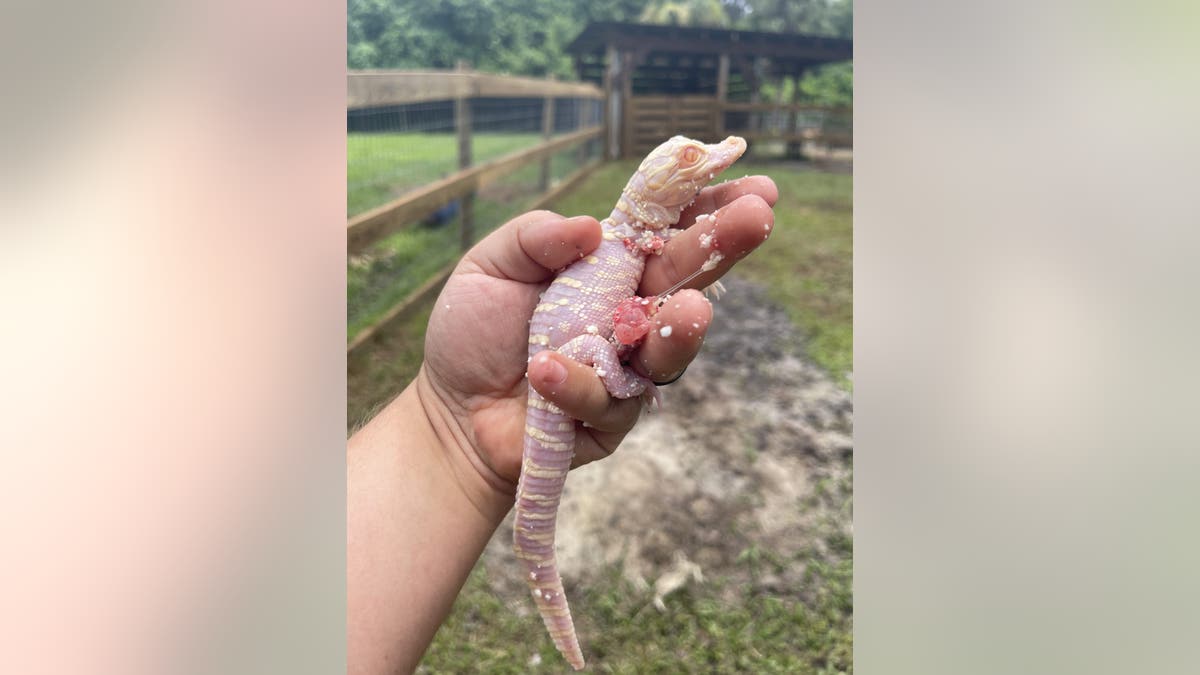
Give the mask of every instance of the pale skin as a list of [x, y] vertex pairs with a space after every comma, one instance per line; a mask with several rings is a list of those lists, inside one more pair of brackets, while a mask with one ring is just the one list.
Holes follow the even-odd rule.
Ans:
[[[542, 210], [521, 215], [492, 233], [467, 253], [442, 291], [427, 330], [424, 362], [414, 382], [348, 441], [347, 519], [347, 616], [348, 672], [358, 674], [408, 673], [414, 670], [490, 537], [513, 506], [522, 453], [527, 385], [585, 424], [577, 436], [573, 468], [609, 456], [638, 419], [643, 404], [637, 399], [612, 399], [593, 370], [548, 350], [527, 363], [528, 323], [539, 294], [558, 270], [600, 244], [600, 223], [588, 216], [566, 218]], [[673, 379], [696, 356], [712, 317], [712, 305], [697, 289], [713, 283], [765, 240], [772, 226], [777, 190], [769, 177], [754, 176], [706, 188], [681, 216], [678, 227], [690, 229], [669, 241], [661, 256], [649, 257], [639, 295], [656, 295], [701, 267], [711, 252], [700, 247], [699, 237], [712, 231], [711, 223], [696, 224], [696, 215], [715, 212], [717, 237], [729, 254], [716, 268], [697, 277], [665, 304], [656, 319], [661, 325], [700, 326], [694, 330], [652, 331], [631, 359], [634, 368], [657, 382]]]

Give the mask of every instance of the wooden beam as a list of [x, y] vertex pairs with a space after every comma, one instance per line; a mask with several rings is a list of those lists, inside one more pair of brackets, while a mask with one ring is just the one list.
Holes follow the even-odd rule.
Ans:
[[620, 52], [621, 72], [620, 76], [621, 82], [621, 101], [622, 105], [621, 134], [621, 145], [620, 156], [628, 158], [633, 156], [632, 141], [632, 126], [633, 114], [632, 101], [633, 65], [634, 57], [632, 52]]
[[[555, 98], [548, 96], [543, 99], [542, 120], [542, 132], [543, 140], [549, 140], [553, 135], [555, 116]], [[539, 173], [539, 180], [538, 184], [539, 192], [543, 192], [548, 189], [550, 182], [551, 156], [546, 156], [542, 161]]]
[[718, 138], [725, 135], [725, 110], [722, 106], [726, 103], [728, 94], [728, 83], [730, 59], [728, 53], [723, 53], [719, 56], [717, 70], [717, 89], [716, 96], [717, 104], [714, 108], [714, 126], [715, 134]]
[[795, 112], [820, 111], [836, 114], [848, 114], [852, 112], [851, 108], [840, 107], [836, 108], [811, 104], [796, 103], [792, 104], [782, 104], [770, 102], [749, 103], [737, 102], [727, 102], [723, 104], [724, 110], [741, 112], [752, 111], [760, 112], [783, 111]]
[[419, 222], [453, 199], [462, 197], [510, 173], [518, 167], [559, 151], [601, 136], [603, 131], [602, 127], [590, 127], [458, 172], [353, 218], [347, 224], [347, 253], [356, 253], [387, 235]]
[[603, 99], [603, 91], [591, 83], [561, 81], [470, 72], [460, 72], [440, 70], [409, 71], [352, 71], [347, 74], [347, 109], [414, 103], [426, 101], [451, 100], [461, 97], [502, 97], [541, 98], [547, 97]]
[[[460, 170], [467, 170], [472, 164], [472, 137], [471, 100], [465, 95], [461, 95], [455, 99], [455, 119], [458, 147], [458, 165]], [[473, 244], [475, 190], [463, 195], [460, 214], [460, 248], [465, 251]], [[456, 67], [457, 72], [464, 72], [468, 70], [466, 61], [459, 60]]]
[[606, 130], [604, 156], [610, 159], [616, 159], [619, 155], [619, 138], [621, 102], [616, 88], [620, 70], [619, 54], [613, 46], [606, 49], [604, 79], [605, 108], [604, 115], [604, 125]]

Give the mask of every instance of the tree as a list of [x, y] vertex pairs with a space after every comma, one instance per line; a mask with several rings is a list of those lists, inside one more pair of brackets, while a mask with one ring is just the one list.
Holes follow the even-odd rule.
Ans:
[[735, 8], [738, 16], [737, 27], [752, 30], [825, 35], [850, 38], [852, 30], [852, 0], [727, 0], [727, 4]]
[[694, 26], [712, 26], [727, 27], [732, 23], [720, 0], [656, 0], [647, 6], [638, 19], [644, 23]]
[[347, 62], [350, 68], [452, 68], [460, 58], [480, 70], [539, 76], [553, 74], [566, 79], [574, 76], [573, 63], [564, 49], [588, 22], [600, 20], [631, 21], [642, 12], [647, 0], [348, 0]]

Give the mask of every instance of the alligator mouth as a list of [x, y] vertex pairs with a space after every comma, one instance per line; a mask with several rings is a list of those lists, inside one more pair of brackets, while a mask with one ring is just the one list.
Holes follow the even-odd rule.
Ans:
[[709, 161], [712, 171], [717, 172], [725, 170], [740, 158], [747, 148], [746, 142], [742, 137], [731, 136], [721, 142], [710, 146]]

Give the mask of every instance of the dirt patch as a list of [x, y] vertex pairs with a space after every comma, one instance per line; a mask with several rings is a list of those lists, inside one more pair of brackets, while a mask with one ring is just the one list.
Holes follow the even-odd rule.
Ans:
[[[852, 535], [850, 504], [852, 400], [826, 373], [803, 358], [802, 338], [780, 307], [771, 305], [762, 287], [730, 277], [702, 352], [680, 381], [664, 388], [665, 410], [644, 416], [613, 457], [570, 473], [559, 517], [557, 548], [560, 569], [568, 587], [589, 584], [609, 564], [619, 564], [625, 576], [652, 598], [656, 580], [660, 587], [718, 577], [765, 587], [782, 595], [804, 596], [802, 553], [825, 555], [833, 542], [849, 542]], [[483, 561], [494, 589], [520, 613], [532, 612], [511, 548], [511, 515], [488, 546]], [[751, 579], [740, 562], [757, 550], [778, 561], [769, 572]]]

